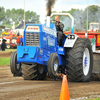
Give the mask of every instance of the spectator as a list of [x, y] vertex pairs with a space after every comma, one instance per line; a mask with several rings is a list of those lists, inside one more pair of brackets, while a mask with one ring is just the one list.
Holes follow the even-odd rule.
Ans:
[[23, 42], [22, 44], [21, 42], [19, 46], [23, 46]]
[[19, 42], [22, 47], [23, 45], [23, 38], [21, 36], [20, 41], [21, 42]]
[[6, 45], [5, 41], [6, 43], [6, 41], [5, 37], [2, 41], [1, 47], [2, 51], [5, 51]]
[[1, 51], [1, 46], [2, 42], [0, 39], [0, 49]]
[[16, 41], [16, 42], [19, 47], [20, 43], [19, 45], [20, 40], [19, 36]]
[[20, 33], [18, 31], [17, 36], [20, 36]]

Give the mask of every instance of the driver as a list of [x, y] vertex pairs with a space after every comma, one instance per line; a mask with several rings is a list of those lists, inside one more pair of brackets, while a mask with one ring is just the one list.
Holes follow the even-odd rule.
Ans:
[[62, 38], [63, 32], [64, 24], [60, 22], [60, 20], [59, 16], [55, 16], [55, 21], [56, 21], [55, 25], [57, 30], [57, 43], [60, 47], [62, 44]]
[[59, 16], [55, 16], [55, 19], [56, 23], [55, 24], [57, 31], [59, 31], [63, 32], [64, 24], [60, 22], [60, 20]]

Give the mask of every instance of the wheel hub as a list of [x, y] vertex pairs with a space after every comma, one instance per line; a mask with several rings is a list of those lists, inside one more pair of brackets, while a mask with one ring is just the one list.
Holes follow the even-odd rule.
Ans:
[[7, 45], [7, 48], [10, 48], [10, 45]]
[[85, 48], [85, 50], [83, 56], [83, 72], [85, 76], [88, 75], [89, 70], [90, 66], [90, 54], [88, 48]]
[[57, 71], [58, 65], [54, 63], [54, 71]]
[[20, 68], [20, 64], [15, 65], [18, 67], [16, 67], [18, 71]]

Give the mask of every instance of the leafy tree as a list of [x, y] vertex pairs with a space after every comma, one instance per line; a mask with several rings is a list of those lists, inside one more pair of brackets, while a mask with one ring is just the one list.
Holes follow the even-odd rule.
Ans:
[[92, 22], [99, 22], [100, 15], [99, 11], [100, 13], [100, 7], [96, 5], [90, 5], [92, 6], [88, 6], [84, 11], [82, 15], [83, 21], [82, 19], [84, 29], [87, 29], [87, 8], [88, 10], [88, 26], [89, 28], [89, 23]]
[[4, 7], [0, 7], [0, 21], [3, 21], [5, 18], [5, 11]]
[[[74, 17], [75, 21], [75, 23], [74, 24], [76, 29], [87, 29], [87, 10], [88, 8], [88, 26], [90, 22], [99, 22], [100, 24], [100, 7], [96, 5], [90, 5], [92, 6], [87, 6], [89, 7], [84, 10], [85, 11], [78, 9], [76, 9], [72, 8], [72, 9], [68, 11], [63, 11], [58, 13], [69, 13]], [[8, 9], [5, 11], [4, 7], [0, 7], [0, 22], [4, 24], [2, 25], [7, 25], [11, 26], [13, 22], [14, 21], [17, 25], [20, 21], [24, 21], [24, 10], [22, 9], [16, 9], [14, 8], [10, 10], [11, 9]], [[25, 19], [27, 22], [31, 22], [40, 23], [39, 19], [40, 17], [40, 15], [37, 15], [36, 12], [30, 11], [29, 10], [25, 12]], [[65, 23], [65, 27], [71, 27], [71, 19], [67, 16], [60, 16], [60, 20]], [[53, 15], [52, 20], [55, 20], [55, 16], [54, 17]], [[54, 13], [56, 13], [56, 11], [51, 12]]]
[[17, 9], [17, 10], [13, 8], [11, 11], [11, 17], [12, 21], [13, 21], [18, 24], [19, 22], [19, 21], [23, 20], [24, 12], [25, 11], [21, 9]]
[[[15, 24], [19, 25], [17, 24], [21, 21], [24, 21], [24, 10], [22, 9], [16, 9], [14, 8], [10, 10], [11, 9], [7, 9], [6, 12], [3, 7], [0, 7], [0, 11], [1, 9], [0, 14], [0, 21], [2, 21], [3, 25], [4, 25], [8, 26], [9, 24], [10, 28], [14, 20]], [[30, 11], [26, 11], [25, 14], [26, 18], [25, 16], [25, 21], [29, 22], [40, 23], [39, 19], [40, 15], [37, 15], [36, 12]]]
[[26, 11], [25, 14], [26, 16], [25, 17], [26, 21], [31, 22], [40, 23], [39, 19], [40, 15], [37, 15], [36, 12], [30, 11]]
[[3, 24], [9, 24], [7, 25], [11, 24], [11, 13], [10, 9], [7, 9], [5, 13], [5, 18], [3, 22]]

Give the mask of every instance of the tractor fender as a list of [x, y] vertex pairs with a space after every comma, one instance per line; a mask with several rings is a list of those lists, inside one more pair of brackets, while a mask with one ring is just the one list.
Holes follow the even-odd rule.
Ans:
[[72, 48], [74, 45], [78, 37], [76, 34], [68, 34], [64, 44], [64, 47], [68, 47]]

